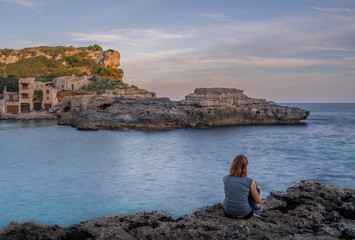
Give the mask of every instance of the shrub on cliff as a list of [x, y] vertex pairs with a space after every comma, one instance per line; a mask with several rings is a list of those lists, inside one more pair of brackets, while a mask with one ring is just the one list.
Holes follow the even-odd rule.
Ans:
[[69, 64], [70, 67], [77, 67], [91, 65], [96, 62], [90, 58], [90, 59], [87, 58], [88, 54], [88, 52], [84, 51], [82, 52], [80, 52], [66, 58], [66, 60]]
[[61, 71], [65, 70], [65, 66], [60, 63], [62, 62], [55, 60], [49, 59], [44, 56], [37, 56], [37, 57], [25, 59], [22, 59], [14, 63], [8, 64], [5, 71], [4, 70], [5, 74], [10, 75], [14, 75], [18, 77], [46, 76], [50, 74], [51, 72], [56, 71]]
[[10, 49], [4, 48], [6, 49], [1, 49], [0, 51], [1, 55], [10, 56], [12, 53], [13, 55], [14, 49]]
[[[9, 75], [13, 75], [17, 77], [34, 77], [43, 79], [48, 78], [53, 78], [61, 76], [68, 76], [72, 75], [81, 76], [87, 74], [87, 72], [82, 72], [79, 68], [68, 67], [64, 66], [60, 60], [49, 59], [44, 56], [38, 56], [33, 58], [22, 59], [14, 63], [8, 64], [5, 70], [3, 70], [3, 74]], [[96, 73], [101, 66], [96, 66], [96, 62], [91, 59], [82, 59], [82, 56], [79, 55], [79, 57], [75, 57], [73, 61], [73, 66], [88, 66], [89, 69], [93, 69]]]
[[[13, 75], [19, 77], [34, 77], [44, 79], [53, 78], [61, 76], [75, 75], [77, 76], [97, 74], [103, 78], [111, 78], [115, 80], [122, 80], [123, 74], [123, 70], [121, 69], [114, 68], [110, 66], [105, 67], [103, 63], [95, 58], [91, 58], [88, 51], [103, 51], [102, 47], [96, 44], [88, 47], [76, 48], [72, 46], [67, 47], [59, 46], [55, 47], [43, 46], [32, 48], [25, 48], [21, 50], [7, 49], [0, 49], [0, 54], [6, 56], [17, 55], [19, 60], [13, 63], [8, 64], [0, 63], [0, 75]], [[46, 56], [41, 55], [37, 56], [36, 55], [44, 53]], [[110, 49], [107, 51], [111, 52], [115, 50]]]
[[129, 85], [119, 80], [115, 80], [111, 78], [102, 78], [102, 77], [97, 75], [91, 78], [89, 84], [83, 87], [83, 90], [86, 91], [97, 91], [95, 92], [106, 90], [125, 89], [126, 89], [130, 86]]
[[93, 45], [91, 47], [91, 45], [87, 47], [88, 50], [95, 51], [103, 51], [102, 47], [97, 44], [95, 44]]
[[110, 66], [106, 66], [108, 67], [100, 68], [97, 73], [102, 77], [105, 78], [112, 78], [116, 80], [122, 80], [123, 72], [123, 70], [121, 69], [114, 68]]

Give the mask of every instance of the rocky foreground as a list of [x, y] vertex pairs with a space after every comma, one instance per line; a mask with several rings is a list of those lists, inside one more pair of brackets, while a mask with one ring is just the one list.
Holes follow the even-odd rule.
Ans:
[[82, 239], [175, 239], [296, 239], [355, 239], [355, 190], [336, 186], [331, 186], [307, 180], [289, 188], [286, 192], [271, 192], [270, 196], [263, 200], [261, 218], [254, 216], [248, 220], [232, 219], [224, 216], [222, 203], [217, 203], [212, 206], [202, 207], [198, 209], [190, 215], [186, 215], [174, 220], [169, 213], [158, 211], [149, 213], [145, 212], [139, 212], [133, 215], [114, 215], [87, 221], [67, 227], [63, 227], [38, 224], [34, 221], [20, 223], [13, 222], [7, 227], [0, 230], [0, 239], [36, 239], [40, 240], [49, 239], [59, 239], [63, 240]]
[[213, 126], [219, 126], [245, 124], [297, 124], [302, 120], [306, 119], [310, 112], [297, 108], [291, 108], [278, 105], [272, 102], [261, 99], [250, 98], [244, 94], [242, 90], [223, 88], [197, 88], [195, 92], [186, 96], [184, 100], [180, 101], [172, 101], [167, 98], [137, 98], [117, 97], [108, 99], [100, 97], [91, 97], [84, 96], [68, 99], [65, 104], [65, 112], [58, 114], [59, 120], [59, 124], [67, 125], [71, 125], [79, 129], [89, 129], [93, 130], [104, 129], [120, 129], [124, 128], [143, 129], [164, 129], [184, 127]]

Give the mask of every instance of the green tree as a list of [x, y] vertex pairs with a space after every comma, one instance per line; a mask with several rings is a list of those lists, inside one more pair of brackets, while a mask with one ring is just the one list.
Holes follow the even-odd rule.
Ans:
[[18, 78], [10, 75], [11, 76], [5, 77], [0, 77], [0, 93], [3, 93], [4, 87], [5, 85], [7, 90], [7, 91], [12, 92], [18, 92], [19, 90], [19, 85]]
[[34, 94], [33, 100], [38, 100], [42, 101], [43, 99], [43, 91], [41, 90], [36, 90], [35, 89]]
[[92, 45], [88, 46], [88, 48], [86, 49], [93, 51], [103, 51], [102, 47], [97, 44], [93, 44], [95, 45], [90, 46]]
[[114, 68], [111, 66], [106, 66], [108, 67], [100, 68], [98, 72], [98, 73], [101, 77], [106, 78], [112, 78], [116, 80], [122, 80], [123, 72], [123, 70], [121, 69]]

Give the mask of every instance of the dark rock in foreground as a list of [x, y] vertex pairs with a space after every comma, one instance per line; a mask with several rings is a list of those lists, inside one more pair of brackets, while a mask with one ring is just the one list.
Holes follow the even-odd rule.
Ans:
[[[197, 88], [193, 94], [189, 94], [183, 101], [171, 101], [167, 98], [125, 98], [121, 97], [108, 99], [103, 97], [91, 96], [91, 98], [87, 96], [72, 98], [65, 103], [67, 111], [59, 115], [59, 124], [70, 125], [77, 127], [79, 129], [120, 129], [124, 128], [145, 129], [164, 129], [184, 127], [233, 125], [244, 124], [296, 124], [307, 118], [310, 112], [297, 108], [291, 108], [277, 105], [273, 102], [267, 101], [263, 99], [256, 99], [250, 98], [243, 94], [242, 90], [222, 88]], [[146, 112], [150, 110], [149, 114]]]
[[268, 198], [263, 201], [263, 210], [260, 218], [254, 216], [248, 220], [232, 219], [224, 216], [222, 203], [217, 203], [212, 206], [199, 208], [190, 215], [185, 215], [174, 221], [169, 213], [157, 211], [149, 213], [145, 212], [139, 212], [133, 215], [114, 215], [87, 221], [64, 228], [57, 226], [38, 224], [34, 221], [27, 222], [19, 224], [14, 222], [7, 227], [0, 230], [0, 239], [37, 239], [41, 240], [48, 239], [59, 239], [63, 240], [76, 239], [208, 239], [337, 239], [355, 239], [355, 189], [350, 189], [322, 184], [312, 181], [302, 181], [298, 184], [291, 187], [285, 192], [272, 192]]

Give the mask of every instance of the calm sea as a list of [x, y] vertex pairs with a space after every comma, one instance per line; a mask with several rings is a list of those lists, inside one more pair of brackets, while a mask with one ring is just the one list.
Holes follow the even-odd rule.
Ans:
[[55, 224], [65, 226], [85, 220], [116, 213], [123, 214], [131, 214], [140, 211], [164, 210], [170, 212], [175, 217], [190, 213], [201, 206], [213, 204], [224, 199], [222, 178], [228, 173], [231, 162], [235, 155], [243, 152], [249, 159], [248, 174], [263, 188], [264, 198], [273, 190], [283, 190], [302, 179], [311, 179], [329, 184], [355, 188], [355, 104], [286, 104], [290, 106], [297, 106], [312, 112], [305, 124], [290, 126], [242, 126], [188, 129], [178, 129], [163, 131], [108, 130], [96, 131], [80, 131], [68, 126], [58, 126], [55, 121], [0, 121], [0, 227], [5, 227], [13, 220], [21, 222], [33, 219], [40, 223]]

